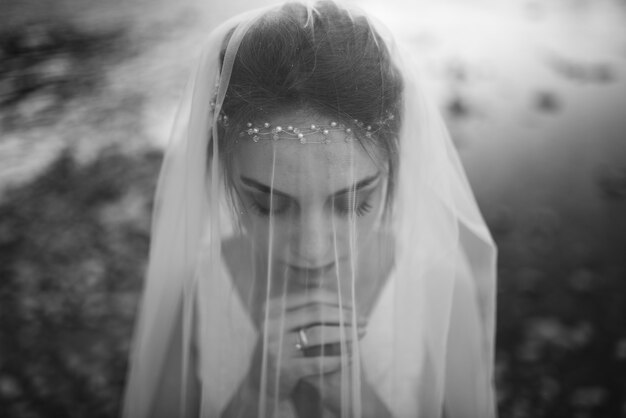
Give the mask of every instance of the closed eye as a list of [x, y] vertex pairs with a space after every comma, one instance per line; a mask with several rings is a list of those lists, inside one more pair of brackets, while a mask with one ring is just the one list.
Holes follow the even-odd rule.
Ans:
[[373, 206], [370, 202], [366, 200], [358, 205], [335, 205], [335, 211], [341, 216], [348, 216], [352, 213], [359, 217], [363, 216], [370, 212]]
[[[266, 217], [272, 215], [281, 215], [286, 213], [292, 206], [297, 204], [293, 198], [287, 194], [272, 188], [269, 186], [252, 179], [243, 176], [240, 178], [245, 189], [248, 189], [246, 202], [246, 206], [258, 215]], [[351, 214], [358, 216], [363, 216], [370, 212], [373, 206], [370, 201], [370, 196], [376, 188], [380, 177], [380, 172], [375, 175], [361, 180], [350, 187], [342, 189], [331, 196], [331, 206], [334, 212], [341, 216], [348, 216]]]
[[366, 190], [362, 189], [358, 191], [346, 192], [332, 198], [331, 205], [334, 211], [341, 216], [348, 216], [352, 213], [357, 216], [363, 216], [370, 212], [373, 206], [371, 202], [371, 197], [377, 185], [373, 185]]
[[261, 216], [278, 215], [286, 213], [291, 206], [290, 200], [283, 197], [277, 196], [270, 197], [270, 195], [259, 193], [253, 193], [248, 198], [248, 207], [257, 214]]

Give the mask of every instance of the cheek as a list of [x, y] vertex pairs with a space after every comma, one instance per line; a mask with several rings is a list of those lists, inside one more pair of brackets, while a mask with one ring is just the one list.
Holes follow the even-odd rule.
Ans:
[[276, 217], [270, 221], [270, 217], [259, 216], [252, 213], [245, 213], [241, 219], [245, 234], [252, 243], [256, 253], [263, 256], [264, 259], [269, 252], [271, 245], [272, 258], [277, 259], [282, 259], [288, 252], [289, 247], [293, 240], [295, 223], [292, 221], [288, 221]]
[[244, 234], [251, 240], [255, 247], [262, 248], [267, 248], [270, 238], [269, 218], [263, 218], [250, 213], [245, 213], [241, 215], [240, 221], [243, 227]]

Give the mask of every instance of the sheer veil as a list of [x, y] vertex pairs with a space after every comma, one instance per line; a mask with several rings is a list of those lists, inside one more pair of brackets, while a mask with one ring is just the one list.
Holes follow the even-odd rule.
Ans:
[[[403, 80], [403, 97], [397, 175], [389, 226], [395, 249], [393, 266], [370, 315], [366, 337], [350, 347], [353, 365], [342, 379], [343, 398], [342, 416], [364, 416], [359, 388], [363, 379], [369, 380], [393, 417], [494, 417], [495, 403], [492, 385], [495, 307], [496, 249], [476, 203], [457, 154], [438, 111], [424, 96], [411, 52], [394, 40], [388, 28], [368, 17], [372, 29], [379, 34]], [[173, 416], [220, 416], [249, 369], [256, 341], [263, 332], [255, 326], [247, 310], [249, 303], [231, 280], [223, 246], [226, 239], [241, 233], [223, 179], [218, 138], [218, 118], [229, 84], [233, 63], [242, 39], [259, 18], [273, 8], [265, 8], [237, 16], [213, 30], [183, 96], [159, 178], [154, 209], [149, 266], [136, 328], [124, 406], [124, 416], [136, 418], [156, 416], [155, 405], [165, 403], [172, 408]], [[277, 400], [259, 394], [259, 416], [264, 416], [264, 405]], [[262, 357], [261, 387], [272, 372]], [[317, 13], [315, 6], [308, 6], [309, 17]], [[351, 282], [355, 287], [355, 277], [340, 277]], [[364, 13], [350, 8], [353, 17]], [[227, 45], [221, 66], [220, 51]]]

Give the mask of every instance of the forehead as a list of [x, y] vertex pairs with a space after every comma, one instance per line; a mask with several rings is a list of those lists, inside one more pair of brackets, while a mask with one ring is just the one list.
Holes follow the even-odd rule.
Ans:
[[[233, 175], [238, 176], [245, 176], [266, 184], [273, 184], [275, 188], [287, 192], [322, 190], [329, 192], [350, 186], [361, 179], [372, 176], [379, 171], [378, 165], [358, 141], [345, 141], [346, 133], [342, 131], [331, 131], [328, 135], [329, 143], [321, 143], [322, 134], [314, 134], [320, 138], [308, 137], [313, 143], [302, 144], [297, 138], [282, 136], [277, 140], [265, 139], [255, 142], [245, 135], [234, 149], [233, 164]], [[281, 125], [299, 127], [328, 124], [329, 122], [322, 118], [297, 113], [269, 120], [273, 126]]]
[[301, 144], [296, 140], [290, 138], [276, 141], [261, 141], [257, 143], [250, 141], [242, 141], [235, 150], [234, 161], [234, 170], [236, 175], [249, 177], [267, 184], [273, 183], [277, 189], [290, 189], [292, 184], [336, 187], [340, 188], [348, 186], [362, 178], [374, 175], [378, 171], [378, 167], [369, 155], [358, 142], [332, 141], [328, 144]]

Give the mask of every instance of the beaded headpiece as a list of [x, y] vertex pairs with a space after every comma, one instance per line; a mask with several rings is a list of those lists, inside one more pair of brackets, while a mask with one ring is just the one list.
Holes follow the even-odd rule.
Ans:
[[[250, 122], [246, 123], [245, 129], [239, 132], [239, 138], [250, 138], [254, 142], [258, 142], [262, 140], [298, 139], [301, 144], [320, 143], [327, 144], [331, 142], [329, 136], [331, 132], [342, 132], [345, 134], [344, 141], [349, 142], [355, 140], [354, 133], [355, 129], [364, 132], [365, 137], [370, 138], [390, 123], [394, 118], [394, 113], [388, 112], [386, 117], [373, 125], [366, 125], [357, 119], [353, 119], [350, 125], [331, 120], [326, 125], [312, 124], [302, 127], [298, 127], [291, 125], [272, 124], [268, 122], [257, 124]], [[229, 118], [221, 112], [217, 120], [225, 127], [229, 126]], [[313, 140], [307, 138], [314, 135], [322, 135], [322, 140]]]

